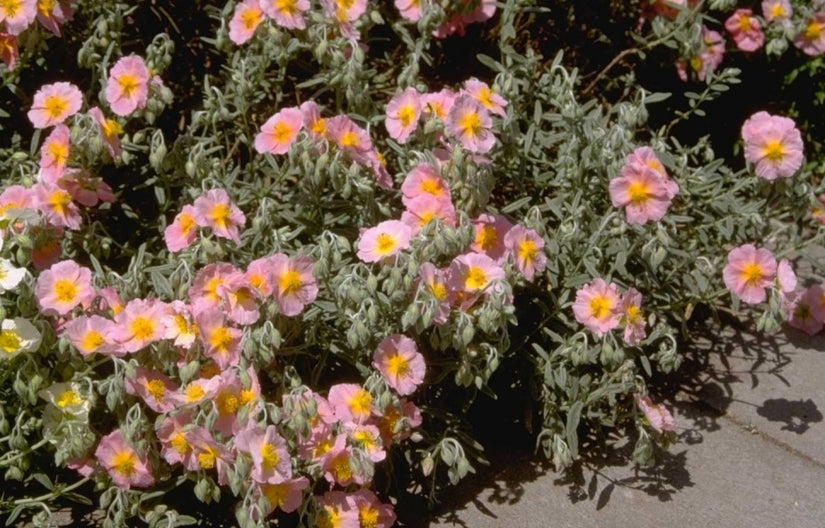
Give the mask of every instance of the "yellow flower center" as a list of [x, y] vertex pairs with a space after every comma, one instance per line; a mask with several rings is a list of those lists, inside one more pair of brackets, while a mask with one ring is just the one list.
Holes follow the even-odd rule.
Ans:
[[342, 147], [357, 147], [359, 144], [359, 140], [358, 136], [354, 131], [348, 131], [341, 135], [339, 142]]
[[370, 413], [371, 407], [372, 397], [369, 392], [362, 388], [359, 388], [349, 401], [349, 407], [352, 413], [356, 415], [362, 415]]
[[182, 234], [186, 236], [196, 227], [196, 223], [192, 215], [188, 213], [182, 213], [178, 218], [178, 225]]
[[283, 507], [289, 488], [287, 484], [262, 484], [260, 487], [263, 494], [272, 507]]
[[131, 322], [130, 329], [135, 339], [140, 340], [150, 340], [153, 338], [155, 331], [155, 323], [147, 317], [143, 316], [138, 316]]
[[13, 330], [2, 330], [0, 333], [0, 347], [6, 354], [12, 354], [18, 351], [22, 343], [18, 335]]
[[256, 9], [252, 8], [253, 9], [247, 9], [242, 12], [240, 16], [241, 21], [246, 30], [254, 30], [261, 21], [262, 17], [262, 13]]
[[[68, 111], [69, 103], [67, 99], [60, 95], [49, 95], [44, 102], [44, 108], [46, 112], [53, 120], [58, 118]], [[18, 7], [20, 3], [12, 2], [17, 3]], [[9, 12], [8, 8], [6, 12]]]
[[379, 511], [368, 506], [365, 506], [359, 509], [359, 518], [360, 528], [375, 528], [378, 524], [379, 515]]
[[117, 121], [111, 119], [107, 119], [102, 126], [102, 130], [105, 137], [110, 139], [123, 133], [123, 129]]
[[315, 134], [321, 136], [326, 136], [327, 131], [326, 122], [324, 118], [318, 118], [313, 124], [312, 122], [311, 131]]
[[641, 318], [641, 311], [639, 306], [635, 305], [629, 305], [626, 310], [626, 316], [628, 324], [634, 324], [638, 322]]
[[744, 15], [739, 18], [738, 24], [740, 31], [745, 32], [752, 30], [752, 25], [750, 17], [746, 15]]
[[397, 244], [397, 240], [391, 235], [387, 233], [380, 233], [376, 239], [376, 252], [381, 255], [387, 255], [391, 253], [396, 248]]
[[628, 187], [627, 191], [630, 201], [635, 204], [641, 204], [647, 201], [651, 194], [649, 186], [645, 182], [637, 181], [631, 183]]
[[693, 70], [699, 72], [702, 68], [703, 62], [700, 56], [695, 56], [690, 59], [690, 64]]
[[822, 25], [815, 21], [811, 21], [806, 27], [805, 32], [805, 38], [809, 40], [815, 40], [819, 39], [821, 35], [823, 30]]
[[115, 454], [115, 455], [112, 461], [112, 469], [125, 477], [130, 477], [136, 473], [136, 457], [134, 453], [130, 451], [122, 451]]
[[538, 254], [538, 250], [534, 241], [530, 239], [524, 239], [518, 246], [517, 252], [519, 260], [526, 262], [535, 260]]
[[216, 402], [217, 407], [220, 414], [235, 414], [241, 405], [239, 399], [235, 394], [225, 392], [218, 395]]
[[469, 291], [475, 291], [483, 289], [487, 284], [489, 282], [486, 274], [480, 267], [472, 266], [467, 273], [465, 280], [465, 289]]
[[492, 92], [487, 86], [480, 88], [475, 98], [485, 107], [489, 109], [495, 106], [491, 99]]
[[69, 154], [69, 150], [68, 145], [62, 142], [58, 141], [52, 141], [48, 143], [47, 149], [48, 155], [51, 157], [55, 164], [60, 165], [65, 163], [67, 159]]
[[214, 468], [217, 458], [217, 454], [215, 450], [210, 447], [206, 447], [206, 449], [197, 455], [199, 465], [203, 469], [210, 469]]
[[71, 195], [65, 190], [60, 189], [52, 192], [49, 196], [47, 201], [54, 211], [63, 216], [65, 207], [71, 202]]
[[211, 332], [209, 336], [208, 342], [210, 346], [220, 353], [226, 352], [231, 344], [233, 339], [232, 335], [227, 327], [218, 327]]
[[68, 304], [74, 302], [78, 292], [78, 288], [72, 281], [65, 279], [60, 279], [55, 282], [53, 287], [54, 295], [60, 303]]
[[415, 111], [411, 105], [403, 105], [398, 111], [397, 117], [403, 127], [409, 127], [413, 122], [415, 118]]
[[288, 270], [279, 278], [279, 286], [284, 295], [291, 295], [297, 292], [302, 288], [303, 284], [300, 273], [293, 270]]
[[597, 295], [590, 300], [589, 305], [590, 310], [593, 317], [600, 320], [609, 317], [613, 308], [613, 302], [605, 296]]
[[424, 180], [421, 184], [420, 190], [425, 193], [427, 193], [436, 196], [440, 196], [443, 191], [443, 186], [437, 179], [433, 178], [429, 178]]
[[298, 11], [297, 6], [295, 0], [276, 0], [276, 9], [288, 15], [295, 15]]
[[198, 402], [205, 396], [205, 392], [199, 383], [193, 382], [186, 387], [185, 391], [186, 401], [190, 403]]
[[459, 127], [463, 134], [465, 134], [476, 137], [482, 134], [482, 126], [480, 117], [478, 113], [474, 111], [471, 111], [462, 116], [459, 123]]
[[156, 402], [160, 403], [165, 395], [166, 391], [166, 388], [162, 381], [156, 379], [144, 383], [147, 391], [152, 397]]
[[391, 356], [387, 359], [387, 370], [392, 376], [399, 377], [406, 376], [410, 371], [410, 365], [406, 358], [396, 352], [396, 353]]
[[280, 120], [274, 127], [273, 132], [273, 136], [278, 143], [286, 143], [290, 137], [293, 133], [293, 129], [286, 123]]
[[788, 15], [784, 7], [781, 3], [775, 3], [770, 9], [769, 14], [772, 19], [783, 17], [782, 18], [789, 16]]
[[173, 449], [180, 454], [183, 455], [191, 451], [191, 446], [186, 439], [186, 435], [181, 431], [176, 431], [170, 438], [170, 444]]
[[337, 480], [344, 482], [351, 479], [353, 475], [352, 469], [349, 462], [348, 457], [346, 455], [337, 457], [333, 464], [333, 468], [332, 469], [335, 475]]
[[764, 271], [760, 265], [756, 263], [749, 263], [744, 266], [741, 272], [741, 276], [747, 284], [752, 285], [757, 285], [762, 279], [764, 275]]
[[230, 210], [228, 205], [224, 203], [218, 203], [213, 206], [211, 210], [209, 215], [214, 224], [220, 228], [225, 228], [229, 222], [229, 218]]
[[249, 276], [249, 282], [252, 287], [259, 291], [263, 291], [266, 285], [266, 281], [264, 276], [256, 273]]
[[212, 301], [217, 303], [220, 299], [218, 292], [219, 287], [224, 283], [223, 278], [219, 277], [214, 277], [208, 280], [204, 288], [207, 296]]
[[447, 297], [447, 290], [444, 284], [436, 282], [430, 282], [429, 285], [429, 289], [431, 293], [436, 299], [440, 301], [444, 301]]
[[275, 446], [271, 443], [265, 442], [260, 449], [260, 454], [262, 458], [262, 462], [264, 467], [268, 469], [271, 469], [277, 466], [280, 460], [280, 457]]
[[77, 392], [73, 390], [69, 389], [69, 390], [64, 391], [55, 399], [55, 403], [58, 407], [63, 408], [69, 406], [79, 405], [83, 403], [83, 401]]
[[498, 233], [494, 227], [490, 224], [486, 224], [481, 226], [476, 235], [476, 244], [483, 250], [492, 250], [496, 245], [499, 239]]
[[773, 162], [777, 162], [781, 160], [785, 157], [786, 153], [784, 145], [778, 140], [769, 140], [765, 145], [763, 153], [764, 157]]
[[139, 83], [137, 78], [134, 74], [128, 73], [123, 73], [117, 77], [116, 81], [122, 92], [124, 97], [128, 98], [132, 97], [133, 93], [137, 91]]

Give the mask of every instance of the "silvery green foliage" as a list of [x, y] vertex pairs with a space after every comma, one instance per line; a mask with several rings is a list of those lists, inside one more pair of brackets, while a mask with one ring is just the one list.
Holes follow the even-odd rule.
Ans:
[[[173, 90], [160, 90], [122, 136], [124, 155], [116, 164], [109, 160], [91, 119], [80, 116], [72, 126], [73, 153], [89, 170], [112, 171], [122, 179], [121, 196], [144, 190], [144, 199], [86, 211], [84, 228], [61, 239], [65, 259], [87, 255], [98, 288], [112, 286], [125, 298], [185, 299], [198, 270], [209, 263], [230, 262], [242, 269], [255, 258], [279, 252], [312, 257], [320, 293], [298, 318], [285, 318], [267, 304], [260, 322], [245, 328], [243, 361], [259, 370], [274, 398], [264, 406], [265, 420], [296, 436], [308, 431], [316, 410], [279, 399], [283, 395], [319, 391], [343, 380], [361, 383], [384, 408], [398, 398], [371, 365], [374, 348], [387, 335], [401, 333], [414, 339], [427, 358], [427, 382], [412, 398], [423, 409], [424, 425], [393, 450], [396, 476], [434, 496], [445, 479], [455, 485], [484, 461], [483, 448], [472, 435], [467, 413], [478, 394], [505, 396], [497, 387], [525, 391], [527, 404], [513, 413], [535, 419], [534, 434], [543, 453], [561, 470], [580, 457], [579, 440], [595, 430], [628, 434], [636, 443], [634, 459], [653, 462], [653, 445], [667, 446], [674, 436], [654, 432], [633, 401], [646, 393], [653, 373], [677, 370], [694, 310], [729, 310], [730, 298], [720, 276], [729, 249], [754, 240], [785, 251], [812, 241], [799, 226], [811, 197], [808, 167], [794, 181], [764, 182], [745, 170], [733, 171], [717, 156], [707, 137], [685, 146], [669, 134], [674, 124], [704, 116], [704, 105], [738, 83], [738, 71], [730, 67], [710, 76], [700, 92], [684, 94], [688, 107], [657, 130], [648, 125], [649, 109], [670, 97], [626, 82], [617, 101], [586, 88], [561, 51], [551, 58], [517, 40], [517, 17], [543, 10], [541, 1], [509, 0], [500, 5], [497, 57], [478, 55], [492, 87], [508, 101], [507, 116], [493, 126], [498, 142], [485, 165], [457, 146], [443, 162], [441, 175], [449, 186], [458, 212], [455, 226], [429, 223], [407, 249], [386, 263], [364, 263], [355, 256], [360, 230], [401, 214], [398, 186], [408, 171], [424, 160], [436, 164], [435, 150], [444, 146], [435, 130], [425, 130], [403, 146], [383, 134], [384, 110], [390, 97], [410, 85], [424, 92], [436, 89], [422, 73], [440, 49], [431, 34], [443, 21], [449, 2], [438, 2], [416, 25], [384, 18], [397, 13], [372, 6], [357, 24], [360, 32], [391, 26], [398, 44], [393, 56], [365, 50], [332, 31], [319, 10], [309, 16], [307, 31], [298, 33], [267, 24], [243, 47], [229, 41], [227, 23], [235, 4], [207, 7], [215, 30], [202, 42], [224, 65], [199, 80], [198, 102], [172, 134], [155, 124], [173, 101]], [[115, 424], [149, 456], [164, 487], [191, 483], [197, 499], [210, 503], [229, 493], [238, 499], [238, 521], [243, 527], [261, 525], [250, 513], [263, 507], [244, 480], [249, 462], [240, 460], [223, 488], [206, 472], [177, 472], [159, 463], [156, 416], [125, 391], [125, 382], [142, 362], [172, 372], [182, 384], [198, 376], [200, 361], [184, 361], [169, 342], [153, 344], [142, 356], [84, 359], [39, 316], [30, 276], [17, 294], [3, 297], [2, 312], [35, 320], [44, 340], [39, 350], [0, 370], [0, 466], [7, 480], [35, 480], [47, 488], [48, 499], [73, 492], [48, 480], [40, 452], [57, 467], [90, 454], [100, 435]], [[445, 267], [474, 241], [472, 219], [484, 212], [502, 214], [536, 232], [544, 239], [547, 267], [529, 282], [508, 262], [506, 278], [470, 310], [453, 309], [445, 325], [433, 325], [438, 300], [417, 288], [418, 268], [427, 261]], [[259, 154], [252, 145], [262, 123], [279, 109], [309, 100], [323, 103], [325, 117], [345, 113], [367, 130], [386, 158], [396, 189], [380, 189], [371, 173], [333, 148], [321, 149], [304, 138], [282, 155]], [[680, 189], [664, 219], [635, 226], [611, 202], [608, 189], [631, 151], [650, 145]], [[642, 292], [647, 337], [631, 347], [614, 331], [599, 338], [576, 321], [572, 309], [577, 290], [597, 277]], [[167, 252], [160, 233], [180, 210], [208, 189], [226, 188], [247, 217], [239, 245], [205, 233], [182, 253]], [[86, 26], [77, 62], [89, 75], [88, 93], [101, 100], [108, 68], [122, 52], [124, 24], [135, 6], [82, 1]], [[99, 504], [108, 511], [104, 526], [120, 526], [138, 514], [151, 526], [182, 526], [194, 521], [162, 503], [159, 492], [116, 489], [98, 474]], [[694, 54], [702, 37], [693, 12], [685, 10], [671, 23], [655, 18], [649, 38], [638, 37], [638, 56], [660, 46]], [[37, 179], [40, 132], [30, 139], [15, 129], [0, 164], [12, 182], [29, 186]], [[72, 381], [92, 410], [90, 419], [49, 416], [37, 392], [57, 382]], [[140, 52], [158, 75], [173, 68], [174, 34], [160, 33]], [[37, 233], [21, 232], [3, 248], [22, 266], [29, 264]], [[122, 243], [109, 233], [116, 211], [144, 226]], [[781, 320], [780, 297], [772, 294], [759, 329], [776, 330]], [[16, 516], [24, 507], [48, 511], [46, 498], [8, 505]], [[357, 459], [352, 464], [365, 474], [393, 469]], [[308, 495], [299, 513], [308, 524], [316, 513]], [[495, 376], [515, 376], [496, 385]], [[711, 2], [720, 10], [731, 2]]]

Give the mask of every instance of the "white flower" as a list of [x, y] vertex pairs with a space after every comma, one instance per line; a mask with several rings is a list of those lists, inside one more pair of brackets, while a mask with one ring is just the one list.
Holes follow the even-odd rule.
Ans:
[[39, 347], [41, 340], [40, 332], [26, 319], [22, 318], [17, 318], [13, 319], [5, 319], [0, 326], [0, 359], [10, 359], [22, 352], [34, 351]]
[[57, 383], [47, 388], [39, 391], [37, 395], [50, 403], [44, 416], [44, 426], [55, 425], [68, 415], [74, 417], [83, 419], [88, 416], [88, 413], [91, 407], [91, 402], [88, 398], [84, 398], [79, 385], [75, 383]]
[[26, 268], [15, 268], [10, 260], [0, 258], [0, 293], [14, 289], [22, 280], [26, 273]]

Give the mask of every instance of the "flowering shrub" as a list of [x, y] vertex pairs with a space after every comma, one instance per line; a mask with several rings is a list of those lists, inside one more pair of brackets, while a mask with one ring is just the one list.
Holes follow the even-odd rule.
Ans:
[[[231, 494], [240, 526], [260, 526], [278, 518], [309, 526], [391, 526], [398, 517], [391, 500], [412, 488], [434, 493], [446, 480], [455, 484], [485, 460], [466, 415], [478, 392], [494, 395], [494, 376], [514, 375], [509, 386], [525, 395], [525, 427], [534, 429], [537, 445], [561, 470], [579, 457], [579, 436], [610, 429], [633, 438], [635, 461], [652, 463], [655, 446], [674, 442], [676, 425], [668, 410], [649, 396], [654, 373], [675, 370], [694, 310], [735, 310], [739, 303], [765, 305], [759, 328], [774, 331], [784, 319], [810, 333], [822, 329], [825, 309], [821, 286], [800, 290], [788, 255], [824, 235], [802, 207], [822, 191], [800, 124], [788, 117], [760, 110], [739, 124], [746, 163], [738, 171], [715, 154], [708, 136], [686, 145], [671, 134], [672, 124], [702, 115], [702, 106], [737, 83], [737, 70], [724, 67], [716, 32], [691, 25], [700, 5], [659, 2], [621, 8], [651, 18], [652, 36], [634, 52], [677, 46], [686, 30], [699, 45], [687, 63], [708, 88], [667, 126], [651, 126], [649, 113], [668, 98], [626, 78], [606, 79], [610, 64], [584, 88], [562, 53], [543, 54], [543, 41], [518, 39], [517, 33], [552, 9], [530, 0], [430, 2], [256, 1], [192, 7], [169, 3], [173, 12], [94, 0], [46, 3], [23, 0], [0, 5], [5, 87], [20, 109], [3, 121], [2, 167], [9, 176], [0, 195], [2, 324], [0, 332], [0, 461], [4, 482], [22, 481], [20, 496], [0, 502], [12, 521], [25, 509], [40, 509], [37, 522], [46, 522], [51, 499], [94, 496], [110, 527], [137, 515], [151, 526], [182, 526], [195, 520], [161, 499], [173, 487], [209, 503]], [[491, 35], [478, 72], [432, 70], [436, 59], [468, 32]], [[750, 47], [761, 33], [757, 17], [739, 10], [734, 29]], [[72, 45], [83, 75], [44, 52]], [[148, 36], [146, 17], [160, 17], [166, 32]], [[791, 16], [783, 5], [769, 11], [774, 20]], [[586, 97], [603, 80], [604, 101]]]

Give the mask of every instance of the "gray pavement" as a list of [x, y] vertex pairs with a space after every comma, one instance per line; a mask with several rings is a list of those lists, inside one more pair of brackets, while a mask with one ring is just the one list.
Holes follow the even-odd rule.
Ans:
[[720, 331], [711, 324], [691, 347], [683, 372], [662, 381], [671, 390], [680, 443], [659, 454], [656, 468], [637, 468], [628, 461], [632, 446], [616, 446], [605, 459], [580, 462], [568, 474], [557, 474], [527, 453], [492, 453], [493, 468], [467, 483], [470, 491], [458, 489], [427, 519], [412, 520], [408, 526], [485, 528], [517, 526], [521, 528], [638, 526], [643, 527], [743, 527], [825, 528], [825, 334], [809, 337], [790, 328], [773, 337], [757, 336], [745, 325]]

